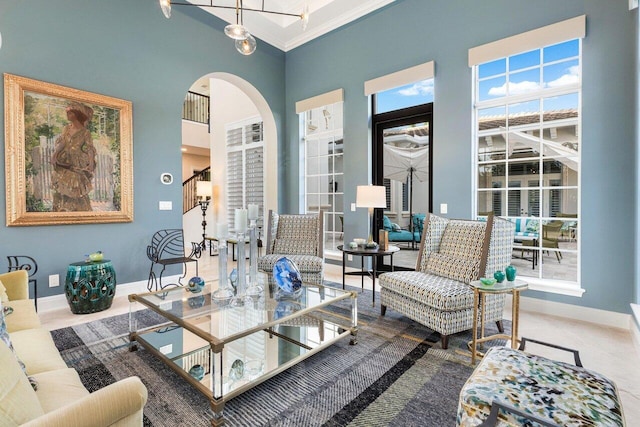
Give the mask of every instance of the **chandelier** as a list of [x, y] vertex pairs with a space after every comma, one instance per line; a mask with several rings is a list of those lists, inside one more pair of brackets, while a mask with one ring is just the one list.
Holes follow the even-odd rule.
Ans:
[[243, 12], [246, 11], [296, 17], [301, 19], [303, 32], [306, 28], [309, 20], [309, 8], [306, 4], [302, 13], [298, 14], [288, 13], [269, 10], [265, 9], [263, 0], [261, 9], [249, 8], [244, 8], [242, 0], [236, 0], [236, 7], [230, 6], [214, 5], [212, 0], [207, 4], [202, 4], [178, 2], [174, 2], [171, 0], [159, 0], [160, 7], [164, 15], [168, 20], [171, 16], [171, 11], [172, 5], [187, 6], [194, 6], [204, 8], [235, 9], [236, 15], [236, 23], [227, 25], [224, 30], [226, 35], [235, 41], [236, 50], [243, 55], [251, 55], [256, 49], [256, 41], [247, 28], [243, 25]]

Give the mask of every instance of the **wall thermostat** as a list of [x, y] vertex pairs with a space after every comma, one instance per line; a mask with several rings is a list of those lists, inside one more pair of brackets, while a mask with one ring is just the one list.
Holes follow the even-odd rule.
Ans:
[[173, 182], [173, 177], [171, 173], [162, 173], [160, 179], [163, 184], [168, 185], [172, 184]]

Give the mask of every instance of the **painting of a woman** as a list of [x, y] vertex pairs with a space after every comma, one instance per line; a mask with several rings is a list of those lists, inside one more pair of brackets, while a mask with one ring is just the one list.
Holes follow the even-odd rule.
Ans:
[[92, 182], [96, 166], [96, 150], [93, 144], [91, 132], [87, 128], [87, 124], [91, 121], [93, 114], [92, 108], [78, 102], [71, 102], [66, 109], [66, 114], [69, 121], [56, 141], [54, 151], [51, 160], [54, 169], [52, 178], [53, 200], [52, 210], [56, 212], [67, 212], [92, 211], [89, 195], [93, 188]]

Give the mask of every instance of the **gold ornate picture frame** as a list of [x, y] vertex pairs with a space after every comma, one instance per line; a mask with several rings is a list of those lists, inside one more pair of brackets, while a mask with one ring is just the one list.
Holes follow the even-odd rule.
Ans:
[[19, 226], [129, 222], [133, 221], [133, 190], [132, 103], [124, 100], [4, 73], [5, 129], [6, 226]]

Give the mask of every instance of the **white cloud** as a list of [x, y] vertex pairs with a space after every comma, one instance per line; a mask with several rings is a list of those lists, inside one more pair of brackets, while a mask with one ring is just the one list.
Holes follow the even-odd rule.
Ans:
[[424, 80], [420, 82], [416, 83], [409, 87], [398, 91], [399, 94], [405, 96], [415, 96], [422, 95], [420, 96], [432, 95], [434, 92], [434, 79], [427, 79], [429, 80]]
[[575, 84], [579, 82], [579, 66], [573, 66], [568, 69], [568, 73], [561, 76], [557, 79], [547, 83], [547, 87], [553, 88], [568, 85]]
[[[567, 73], [552, 81], [545, 84], [545, 87], [552, 88], [575, 84], [579, 82], [579, 72], [580, 68], [576, 65], [568, 68]], [[525, 81], [517, 83], [509, 83], [511, 96], [538, 90], [541, 88], [539, 83], [530, 81]], [[506, 96], [506, 83], [501, 86], [489, 88], [488, 94], [492, 96]]]
[[[540, 84], [536, 82], [526, 81], [516, 83], [509, 83], [510, 90], [510, 94], [513, 95], [525, 93], [538, 90], [540, 89]], [[506, 95], [506, 83], [501, 86], [490, 88], [488, 94], [494, 96], [502, 96]]]

